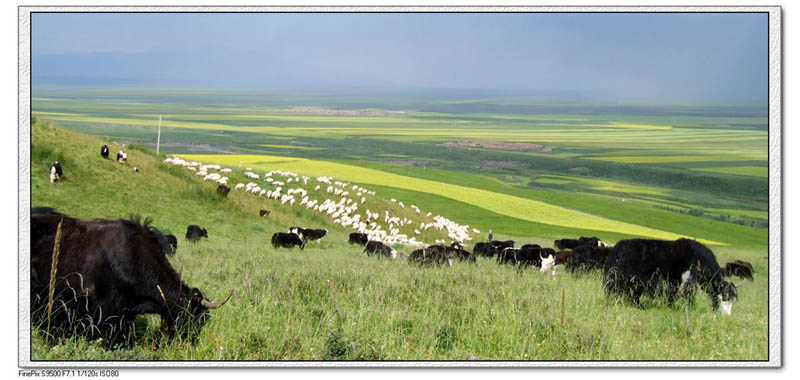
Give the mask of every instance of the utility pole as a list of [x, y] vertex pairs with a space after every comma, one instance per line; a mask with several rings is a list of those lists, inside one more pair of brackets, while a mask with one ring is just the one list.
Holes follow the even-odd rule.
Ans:
[[158, 133], [157, 138], [157, 149], [156, 153], [159, 154], [160, 143], [161, 125], [161, 115], [159, 115]]

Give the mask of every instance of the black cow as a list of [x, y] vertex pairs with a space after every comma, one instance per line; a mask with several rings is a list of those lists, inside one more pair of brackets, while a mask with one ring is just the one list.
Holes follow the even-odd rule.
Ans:
[[350, 244], [354, 244], [367, 245], [368, 241], [368, 235], [364, 233], [359, 233], [355, 232], [349, 234], [349, 238], [348, 243]]
[[217, 194], [223, 197], [227, 197], [228, 195], [231, 190], [230, 188], [223, 184], [221, 184], [217, 187], [216, 192]]
[[[221, 306], [231, 297], [218, 304], [209, 301], [201, 291], [182, 282], [181, 275], [173, 269], [165, 255], [170, 248], [167, 238], [151, 225], [149, 219], [142, 223], [137, 217], [131, 220], [117, 219], [82, 220], [61, 214], [50, 208], [33, 208], [31, 214], [31, 249], [30, 264], [31, 296], [30, 300], [32, 325], [55, 337], [79, 335], [91, 340], [102, 338], [107, 346], [114, 347], [120, 344], [130, 345], [136, 340], [134, 321], [139, 314], [158, 314], [161, 318], [161, 333], [171, 339], [176, 335], [195, 338], [209, 317], [208, 310]], [[55, 240], [60, 229], [52, 314], [48, 324], [47, 313]]]
[[541, 246], [537, 244], [526, 244], [519, 248], [522, 249], [541, 249]]
[[725, 268], [725, 272], [727, 276], [739, 276], [737, 277], [753, 280], [753, 268], [751, 264], [747, 262], [739, 260], [734, 261], [736, 262], [730, 262], [726, 264]]
[[169, 234], [165, 236], [167, 240], [171, 249], [172, 250], [165, 252], [168, 254], [173, 254], [176, 252], [178, 244], [177, 238], [174, 234]]
[[271, 241], [273, 247], [276, 248], [281, 247], [288, 248], [292, 248], [295, 246], [299, 246], [302, 251], [304, 249], [305, 243], [300, 237], [300, 236], [294, 233], [288, 233], [278, 232], [273, 235]]
[[396, 251], [390, 247], [383, 244], [383, 243], [376, 241], [369, 241], [366, 246], [363, 252], [367, 253], [368, 256], [375, 254], [379, 256], [390, 257], [395, 260], [396, 256]]
[[721, 300], [729, 312], [732, 302], [738, 298], [736, 285], [723, 280], [723, 274], [712, 251], [702, 244], [692, 240], [683, 238], [675, 241], [640, 239], [623, 240], [617, 243], [608, 256], [604, 287], [607, 294], [615, 293], [630, 297], [637, 305], [642, 294], [653, 296], [659, 293], [665, 293], [671, 303], [678, 294], [685, 294], [690, 291], [692, 286], [697, 284], [710, 296], [713, 308], [718, 309]]
[[259, 215], [262, 217], [266, 215], [269, 215], [270, 213], [270, 211], [268, 210], [262, 209], [259, 211]]
[[485, 257], [493, 257], [498, 251], [493, 245], [488, 242], [477, 242], [473, 247], [473, 252], [478, 255]]
[[201, 240], [202, 237], [208, 238], [207, 230], [197, 225], [188, 225], [187, 230], [186, 237], [185, 235], [186, 240], [193, 241], [195, 242]]
[[109, 149], [107, 145], [103, 145], [101, 148], [101, 156], [105, 159], [107, 159], [109, 156]]
[[61, 165], [58, 161], [54, 161], [51, 165], [49, 169], [49, 174], [50, 182], [57, 182], [63, 175], [63, 170]]

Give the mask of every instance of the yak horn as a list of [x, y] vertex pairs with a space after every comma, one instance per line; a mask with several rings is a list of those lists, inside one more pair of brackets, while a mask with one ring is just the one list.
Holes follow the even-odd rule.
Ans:
[[735, 288], [739, 288], [741, 286], [746, 282], [744, 281], [742, 281], [737, 284], [738, 283], [733, 283], [733, 285]]
[[222, 306], [227, 302], [229, 301], [233, 294], [233, 290], [232, 289], [228, 297], [220, 303], [216, 303], [205, 300], [206, 299], [201, 300], [201, 305], [207, 309], [214, 309], [218, 308]]

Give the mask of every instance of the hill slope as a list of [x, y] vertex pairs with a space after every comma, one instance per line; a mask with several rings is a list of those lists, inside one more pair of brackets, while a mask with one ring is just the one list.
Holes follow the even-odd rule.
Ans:
[[[109, 144], [113, 156], [122, 146], [111, 141], [90, 137], [38, 121], [32, 125], [31, 206], [54, 206], [65, 213], [84, 218], [118, 218], [134, 213], [153, 218], [157, 227], [180, 236], [178, 251], [170, 260], [175, 267], [183, 266], [184, 281], [216, 300], [233, 288], [235, 295], [227, 305], [213, 312], [195, 345], [181, 340], [157, 346], [158, 317], [141, 317], [141, 339], [133, 348], [108, 351], [99, 344], [76, 339], [48, 347], [33, 330], [32, 360], [421, 360], [766, 360], [768, 301], [765, 251], [715, 247], [719, 262], [742, 259], [753, 262], [757, 279], [741, 288], [732, 317], [711, 310], [709, 299], [700, 293], [695, 304], [667, 307], [658, 299], [647, 300], [641, 309], [606, 297], [602, 290], [602, 274], [559, 274], [554, 278], [533, 270], [521, 271], [483, 259], [474, 264], [458, 263], [450, 267], [419, 267], [400, 260], [367, 259], [359, 248], [345, 242], [349, 230], [333, 224], [330, 217], [296, 206], [282, 206], [251, 194], [233, 190], [226, 200], [215, 195], [216, 182], [205, 182], [188, 171], [170, 166], [146, 149], [127, 145], [128, 164], [102, 159], [98, 152], [103, 143]], [[330, 235], [320, 243], [310, 243], [304, 251], [271, 248], [269, 235], [295, 225], [330, 229]], [[378, 196], [364, 205], [414, 219], [417, 226], [427, 218]], [[193, 245], [182, 238], [187, 224], [199, 224], [209, 229], [209, 238]], [[65, 175], [60, 183], [48, 182], [47, 165], [56, 160], [63, 163]], [[445, 238], [443, 231], [429, 230], [422, 236], [425, 241]], [[260, 208], [272, 208], [269, 218], [257, 216]], [[691, 323], [686, 323], [686, 312], [691, 314]], [[242, 178], [236, 173], [230, 184]]]

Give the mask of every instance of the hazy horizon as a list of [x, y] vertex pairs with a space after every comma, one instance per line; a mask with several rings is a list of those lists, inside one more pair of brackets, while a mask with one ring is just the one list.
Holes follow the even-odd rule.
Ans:
[[446, 91], [488, 93], [608, 101], [698, 103], [767, 103], [767, 14], [683, 13], [595, 13], [591, 14], [535, 13], [376, 13], [287, 13], [213, 14], [205, 13], [33, 13], [31, 22], [32, 86], [327, 90], [409, 92], [439, 89]]

